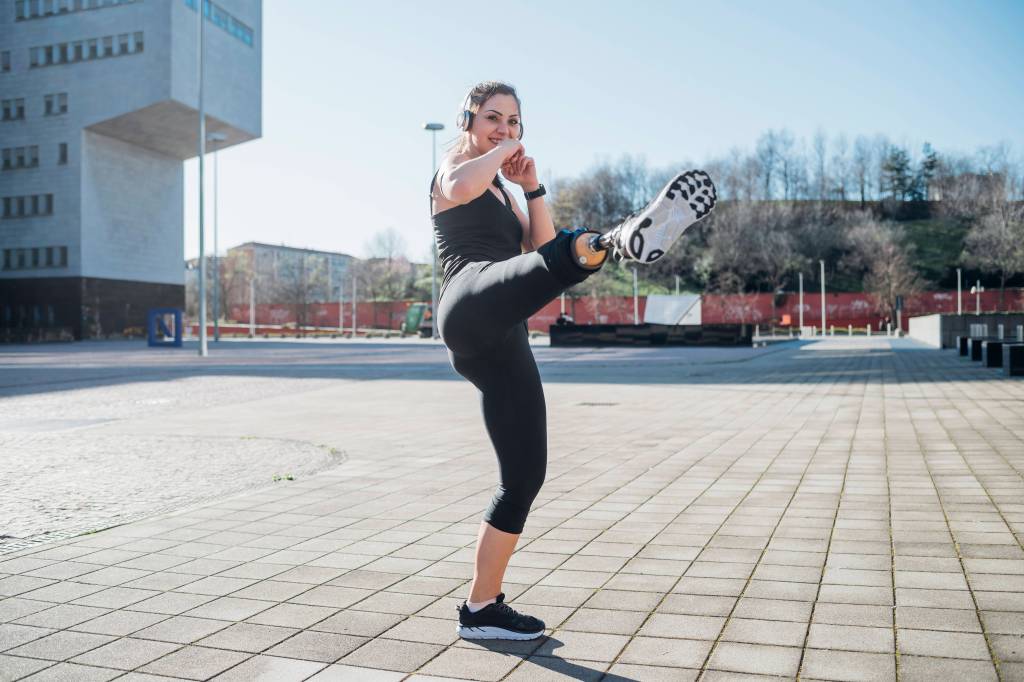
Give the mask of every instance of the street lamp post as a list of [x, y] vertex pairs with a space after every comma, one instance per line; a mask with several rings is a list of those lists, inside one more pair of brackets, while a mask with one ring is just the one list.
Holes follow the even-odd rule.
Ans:
[[826, 324], [826, 310], [825, 287], [825, 267], [824, 260], [820, 260], [821, 296], [821, 310], [822, 332], [822, 336], [825, 336]]
[[255, 274], [250, 272], [249, 283], [249, 338], [255, 338], [255, 288], [254, 284], [255, 280]]
[[638, 326], [639, 322], [638, 293], [638, 276], [637, 269], [635, 266], [632, 270], [633, 286], [633, 324]]
[[961, 268], [957, 268], [957, 314], [961, 317], [963, 313], [962, 308], [962, 272]]
[[798, 272], [799, 290], [799, 325], [801, 336], [803, 332], [804, 322], [804, 303], [803, 280], [803, 274]]
[[[431, 264], [432, 282], [431, 307], [431, 318], [432, 338], [437, 339], [439, 335], [436, 322], [437, 316], [437, 251], [436, 242], [432, 234], [431, 243], [431, 248], [432, 260]], [[432, 133], [432, 158], [431, 173], [434, 173], [436, 169], [436, 136], [437, 132], [444, 129], [444, 125], [440, 123], [425, 123], [421, 126]]]
[[214, 266], [213, 291], [214, 342], [219, 342], [220, 294], [220, 285], [221, 281], [219, 263], [218, 220], [218, 154], [219, 148], [217, 144], [225, 141], [227, 137], [224, 133], [214, 132], [207, 135], [207, 140], [215, 145], [213, 153], [214, 165], [214, 252], [213, 262]]
[[198, 68], [198, 162], [199, 185], [198, 198], [199, 222], [199, 355], [205, 358], [208, 354], [206, 323], [206, 281], [204, 230], [204, 164], [206, 137], [205, 128], [204, 91], [204, 15], [203, 0], [199, 0], [197, 10], [198, 34], [197, 46]]

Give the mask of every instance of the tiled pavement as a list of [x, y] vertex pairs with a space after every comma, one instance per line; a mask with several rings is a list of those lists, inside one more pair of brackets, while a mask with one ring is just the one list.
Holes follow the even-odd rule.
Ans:
[[[1024, 385], [946, 353], [916, 348], [911, 342], [876, 339], [793, 345], [731, 355], [673, 349], [592, 351], [536, 350], [546, 381], [551, 458], [547, 480], [506, 578], [509, 600], [548, 622], [550, 636], [534, 642], [485, 644], [455, 640], [454, 607], [466, 591], [479, 516], [494, 483], [494, 466], [471, 387], [452, 378], [437, 348], [393, 346], [357, 362], [358, 345], [330, 347], [337, 365], [315, 389], [191, 407], [187, 403], [66, 434], [69, 449], [76, 434], [180, 434], [304, 440], [345, 450], [349, 461], [331, 470], [173, 514], [0, 556], [0, 680], [197, 680], [695, 680], [786, 678], [833, 680], [1024, 680]], [[302, 361], [253, 352], [242, 370], [267, 382], [300, 375]], [[145, 380], [146, 369], [74, 390], [62, 385], [49, 396], [84, 399], [117, 383]], [[171, 397], [199, 370], [180, 371], [162, 384]], [[24, 398], [0, 399], [1, 410]]]

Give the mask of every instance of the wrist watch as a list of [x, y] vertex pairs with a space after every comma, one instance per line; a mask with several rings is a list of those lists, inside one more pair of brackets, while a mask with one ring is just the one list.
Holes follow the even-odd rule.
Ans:
[[541, 197], [546, 195], [546, 189], [544, 185], [540, 183], [539, 188], [531, 192], [524, 192], [524, 195], [527, 201]]

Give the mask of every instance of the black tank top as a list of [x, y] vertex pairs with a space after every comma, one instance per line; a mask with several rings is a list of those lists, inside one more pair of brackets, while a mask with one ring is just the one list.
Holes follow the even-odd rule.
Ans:
[[[496, 176], [493, 182], [504, 198], [504, 204], [488, 189], [468, 203], [455, 206], [432, 216], [432, 220], [439, 258], [443, 269], [442, 294], [450, 280], [469, 263], [482, 261], [493, 262], [506, 260], [520, 254], [523, 235], [522, 225], [511, 207], [510, 199]], [[436, 180], [436, 173], [431, 183], [431, 198]]]

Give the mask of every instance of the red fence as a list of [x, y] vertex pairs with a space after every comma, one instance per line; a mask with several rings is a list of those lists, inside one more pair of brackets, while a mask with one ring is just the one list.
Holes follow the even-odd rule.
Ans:
[[[789, 315], [791, 327], [799, 324], [799, 297], [795, 292], [779, 296], [773, 312], [771, 293], [734, 295], [704, 295], [702, 302], [702, 321], [706, 324], [742, 323], [780, 326], [784, 315]], [[826, 322], [839, 328], [872, 326], [875, 331], [884, 327], [886, 321], [877, 311], [874, 299], [870, 295], [858, 293], [826, 294]], [[631, 324], [634, 320], [633, 297], [565, 298], [566, 313], [579, 324]], [[293, 325], [302, 317], [304, 325], [335, 328], [339, 326], [339, 305], [335, 303], [308, 304], [302, 312], [295, 306], [283, 304], [262, 304], [256, 306], [256, 323], [263, 325]], [[358, 302], [356, 315], [359, 328], [399, 329], [411, 302], [407, 301]], [[903, 315], [903, 329], [908, 329], [908, 317], [936, 313], [956, 313], [956, 291], [934, 291], [906, 299]], [[999, 290], [984, 291], [980, 297], [982, 311], [1024, 310], [1024, 289], [1006, 289], [1003, 307], [999, 306]], [[546, 332], [559, 315], [561, 303], [557, 298], [529, 319], [530, 329]], [[804, 293], [804, 325], [821, 326], [821, 296], [817, 293]], [[249, 323], [249, 306], [233, 306], [229, 312], [230, 319], [240, 323]], [[963, 295], [964, 313], [974, 313], [977, 297], [965, 291]], [[344, 303], [342, 324], [346, 329], [352, 326], [352, 305]], [[638, 322], [643, 320], [647, 297], [640, 297], [638, 303]]]

